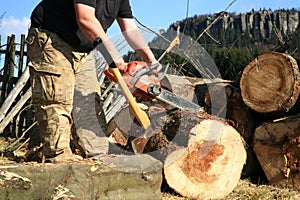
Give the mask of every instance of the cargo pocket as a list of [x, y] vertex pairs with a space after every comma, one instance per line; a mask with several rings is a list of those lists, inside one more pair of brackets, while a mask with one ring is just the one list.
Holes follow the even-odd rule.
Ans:
[[46, 104], [53, 103], [55, 100], [55, 90], [54, 77], [58, 75], [36, 71], [33, 67], [32, 69], [31, 63], [29, 63], [30, 69], [30, 78], [32, 90], [33, 103]]
[[64, 104], [68, 104], [72, 103], [74, 84], [74, 74], [72, 66], [73, 61], [70, 59], [73, 59], [72, 51], [66, 47], [62, 46], [65, 44], [57, 35], [46, 30], [34, 28], [30, 30], [27, 38], [28, 50], [28, 64], [30, 68], [33, 96], [33, 101], [37, 103], [43, 103], [47, 104], [52, 103]]
[[52, 104], [71, 105], [73, 101], [74, 89], [74, 79], [72, 75], [71, 74], [67, 75], [68, 74], [57, 75], [55, 74], [36, 71], [34, 68], [30, 67], [30, 77], [33, 96], [32, 94], [33, 103], [46, 104]]
[[31, 28], [26, 39], [27, 47], [27, 55], [28, 59], [31, 63], [31, 65], [36, 71], [50, 73], [60, 75], [61, 73], [61, 69], [62, 68], [57, 65], [62, 61], [60, 60], [65, 60], [64, 55], [52, 46], [51, 32], [43, 30], [36, 28]]

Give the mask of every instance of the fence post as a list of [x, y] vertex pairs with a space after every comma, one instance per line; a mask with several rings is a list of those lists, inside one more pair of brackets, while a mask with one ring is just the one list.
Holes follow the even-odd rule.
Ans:
[[25, 36], [23, 33], [21, 36], [20, 51], [19, 57], [18, 70], [18, 78], [22, 75], [23, 71], [24, 55], [25, 51], [24, 53], [25, 49]]
[[8, 75], [8, 82], [6, 95], [8, 95], [13, 88], [14, 77], [15, 67], [16, 66], [15, 64], [16, 50], [15, 35], [11, 35], [10, 46], [11, 46], [8, 57], [9, 57], [8, 62], [8, 70], [9, 68]]
[[8, 53], [11, 47], [10, 39], [11, 41], [11, 39], [8, 35], [7, 40], [7, 44], [6, 48], [4, 61], [3, 74], [3, 79], [1, 91], [1, 105], [4, 101], [6, 96], [7, 89], [8, 73], [8, 62], [9, 56], [8, 56], [9, 54]]

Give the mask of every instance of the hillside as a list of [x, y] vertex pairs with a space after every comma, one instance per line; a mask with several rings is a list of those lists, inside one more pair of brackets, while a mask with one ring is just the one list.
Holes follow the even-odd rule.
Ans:
[[[300, 11], [294, 9], [286, 10], [279, 10], [273, 11], [265, 10], [253, 11], [241, 14], [224, 12], [208, 15], [197, 15], [171, 24], [168, 30], [164, 31], [163, 36], [170, 35], [171, 31], [175, 31], [179, 28], [180, 33], [191, 37], [204, 47], [212, 57], [216, 65], [221, 73], [223, 78], [234, 80], [238, 78], [239, 74], [246, 65], [255, 57], [265, 52], [274, 51], [285, 52], [294, 57], [300, 57], [300, 31], [299, 27]], [[161, 38], [156, 38], [150, 43], [154, 46], [158, 46], [163, 43]], [[177, 64], [183, 60], [176, 58]], [[186, 71], [191, 71], [187, 66]], [[160, 55], [161, 51], [156, 53]], [[194, 74], [197, 76], [200, 74]], [[199, 35], [201, 35], [199, 40]]]

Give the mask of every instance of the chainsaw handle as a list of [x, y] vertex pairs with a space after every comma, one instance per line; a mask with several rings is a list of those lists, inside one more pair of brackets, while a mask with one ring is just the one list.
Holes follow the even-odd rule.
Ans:
[[[139, 61], [133, 61], [129, 63], [126, 63], [126, 64], [121, 72], [121, 74], [128, 73], [130, 73], [135, 74], [135, 70], [139, 70], [137, 68], [137, 66], [140, 66], [142, 68], [147, 68], [147, 64], [145, 62]], [[109, 69], [109, 65], [107, 63], [104, 68], [104, 74], [111, 80], [115, 82], [117, 82], [113, 73], [111, 73]]]

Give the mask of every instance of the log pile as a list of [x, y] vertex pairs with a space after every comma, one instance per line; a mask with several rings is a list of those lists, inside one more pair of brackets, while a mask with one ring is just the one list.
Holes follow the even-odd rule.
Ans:
[[299, 106], [300, 78], [298, 64], [294, 58], [283, 53], [270, 52], [259, 56], [247, 65], [243, 72], [240, 82], [240, 87], [243, 100], [247, 106], [258, 114], [259, 120], [256, 128], [253, 133], [253, 139], [251, 144], [256, 155], [270, 184], [277, 185], [282, 185], [299, 190], [300, 176], [299, 159], [300, 161], [300, 113]]
[[[300, 113], [298, 108], [299, 104], [299, 71], [297, 63], [291, 56], [281, 53], [270, 52], [259, 56], [246, 66], [238, 84], [225, 80], [167, 76], [170, 89], [176, 94], [189, 100], [196, 102], [205, 108], [205, 113], [195, 113], [191, 111], [166, 111], [162, 108], [151, 105], [146, 109], [156, 129], [143, 151], [161, 160], [164, 164], [164, 177], [167, 185], [183, 196], [203, 198], [219, 198], [229, 193], [235, 186], [237, 181], [242, 175], [258, 182], [265, 181], [273, 185], [290, 187], [299, 191], [300, 169], [299, 165], [300, 155]], [[111, 121], [109, 127], [109, 136], [112, 142], [117, 143], [117, 147], [127, 152], [133, 150], [130, 146], [132, 140], [142, 134], [133, 127], [134, 122], [122, 126], [117, 116], [127, 115], [127, 119], [130, 118], [130, 111], [123, 109]], [[217, 127], [220, 123], [223, 127], [218, 130], [210, 127]], [[218, 114], [226, 112], [225, 117]], [[213, 100], [212, 96], [219, 97]], [[205, 152], [205, 156], [199, 156]]]

